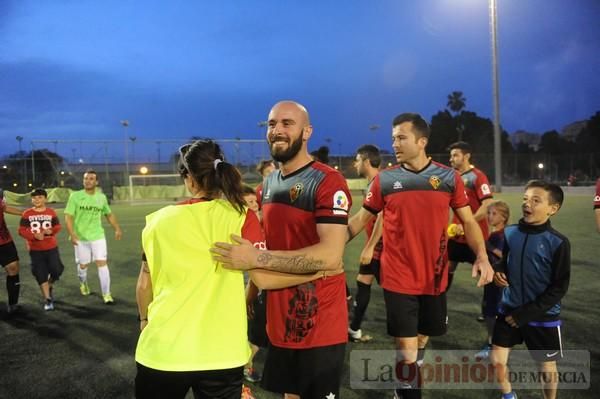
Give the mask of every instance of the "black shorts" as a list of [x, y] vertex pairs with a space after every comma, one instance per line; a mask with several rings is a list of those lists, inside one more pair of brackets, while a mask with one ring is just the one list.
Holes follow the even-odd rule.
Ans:
[[482, 303], [482, 315], [489, 317], [493, 317], [497, 315], [498, 311], [498, 305], [501, 299], [502, 293], [502, 289], [494, 284], [494, 282], [485, 285], [484, 287]]
[[30, 251], [31, 265], [31, 270], [33, 275], [38, 283], [39, 284], [46, 282], [50, 279], [53, 281], [58, 281], [64, 270], [64, 266], [61, 261], [58, 248], [53, 248], [53, 249], [42, 251]]
[[248, 320], [248, 341], [259, 347], [265, 348], [268, 347], [269, 340], [266, 331], [266, 300], [267, 296], [265, 291], [261, 291], [253, 303], [254, 317]]
[[516, 345], [524, 342], [534, 360], [541, 362], [552, 361], [562, 358], [562, 335], [560, 321], [530, 324], [516, 328], [510, 326], [505, 320], [505, 316], [499, 314], [495, 324], [492, 340], [492, 344], [502, 347], [511, 348]]
[[452, 239], [448, 239], [448, 260], [451, 262], [461, 263], [462, 262], [469, 263], [473, 264], [476, 260], [476, 256], [470, 248], [467, 243], [458, 242]]
[[19, 260], [18, 254], [15, 245], [13, 241], [2, 245], [0, 245], [0, 266], [4, 267], [14, 262]]
[[346, 343], [334, 345], [307, 349], [292, 349], [270, 346], [267, 355], [263, 372], [262, 387], [271, 392], [296, 394], [303, 398], [324, 398], [332, 393], [335, 397], [339, 397], [339, 390], [344, 363]]
[[135, 380], [135, 397], [139, 399], [185, 398], [188, 391], [192, 388], [195, 398], [206, 398], [239, 399], [242, 393], [243, 373], [243, 366], [230, 369], [199, 371], [164, 371], [152, 369], [136, 363], [137, 369]]
[[359, 274], [366, 275], [373, 275], [375, 278], [378, 284], [380, 283], [380, 259], [377, 259], [373, 258], [370, 263], [366, 265], [362, 265], [362, 263], [359, 267]]
[[411, 295], [398, 293], [390, 291], [384, 289], [384, 298], [386, 306], [387, 322], [387, 331], [390, 336], [397, 337], [415, 337], [419, 334], [430, 336], [440, 336], [445, 334], [447, 330], [447, 313], [446, 292], [436, 296], [430, 295]]

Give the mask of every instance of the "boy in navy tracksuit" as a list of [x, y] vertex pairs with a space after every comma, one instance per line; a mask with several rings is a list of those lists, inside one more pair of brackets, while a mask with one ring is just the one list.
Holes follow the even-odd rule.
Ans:
[[542, 387], [544, 398], [555, 398], [557, 389], [556, 360], [562, 357], [560, 301], [567, 291], [570, 275], [570, 244], [567, 238], [552, 228], [549, 218], [558, 212], [562, 204], [564, 195], [562, 189], [557, 185], [538, 180], [530, 182], [526, 187], [522, 207], [523, 217], [517, 225], [512, 225], [505, 228], [505, 241], [503, 261], [497, 265], [494, 280], [496, 284], [504, 288], [492, 340], [493, 345], [491, 359], [494, 364], [504, 399], [516, 398], [508, 378], [507, 362], [510, 349], [515, 345], [524, 342], [535, 360], [539, 362], [541, 371], [547, 378], [542, 379]]

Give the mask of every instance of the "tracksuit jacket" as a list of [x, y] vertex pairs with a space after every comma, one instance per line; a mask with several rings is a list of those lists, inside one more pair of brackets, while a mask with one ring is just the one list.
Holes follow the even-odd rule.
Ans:
[[505, 242], [503, 259], [495, 267], [495, 271], [505, 273], [509, 286], [504, 288], [499, 306], [499, 313], [503, 315], [511, 315], [519, 326], [523, 326], [527, 324], [535, 326], [543, 326], [548, 323], [556, 323], [559, 319], [562, 298], [567, 292], [570, 276], [570, 244], [567, 238], [552, 228], [549, 219], [544, 225], [533, 225], [527, 224], [521, 219], [517, 225], [512, 225], [504, 228]]

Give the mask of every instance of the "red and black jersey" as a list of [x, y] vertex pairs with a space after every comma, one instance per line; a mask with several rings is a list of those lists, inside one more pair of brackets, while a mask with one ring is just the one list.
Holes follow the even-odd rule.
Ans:
[[[320, 241], [317, 231], [317, 224], [338, 224], [347, 225], [349, 208], [351, 208], [351, 197], [344, 177], [336, 170], [324, 164], [313, 161], [293, 173], [283, 176], [281, 171], [277, 170], [265, 178], [261, 195], [258, 201], [262, 204], [263, 224], [268, 250], [296, 250], [316, 244]], [[310, 348], [337, 344], [346, 342], [348, 321], [345, 288], [345, 275], [340, 275], [289, 288], [267, 291], [267, 333], [272, 344], [279, 347], [292, 348]]]
[[0, 245], [3, 245], [8, 243], [12, 241], [12, 237], [7, 227], [4, 215], [6, 204], [4, 199], [0, 199]]
[[596, 184], [596, 190], [594, 200], [594, 209], [599, 209], [600, 207], [600, 178], [598, 178]]
[[[492, 198], [492, 193], [487, 176], [480, 170], [474, 167], [460, 175], [463, 182], [467, 196], [469, 200], [469, 205], [474, 215], [475, 214], [485, 199]], [[482, 230], [484, 240], [487, 240], [489, 234], [489, 230], [487, 221], [487, 216], [477, 222]], [[464, 235], [457, 235], [451, 238], [459, 242], [466, 243], [466, 239]], [[462, 222], [455, 214], [453, 217], [453, 223], [462, 224]]]
[[[60, 222], [54, 210], [50, 208], [46, 208], [42, 211], [36, 211], [35, 208], [29, 208], [23, 212], [20, 222], [19, 231], [19, 235], [26, 239], [29, 251], [43, 251], [52, 249], [57, 247], [56, 235], [61, 229]], [[33, 235], [40, 233], [44, 234], [43, 240], [37, 240]], [[52, 230], [49, 232], [46, 230]]]
[[363, 205], [365, 209], [375, 214], [383, 210], [383, 240], [385, 244], [381, 258], [381, 286], [389, 291], [412, 295], [438, 295], [446, 289], [448, 276], [446, 263], [447, 235], [446, 231], [449, 218], [449, 208], [457, 209], [469, 205], [463, 183], [458, 173], [454, 170], [431, 160], [422, 170], [414, 172], [399, 165], [382, 171], [374, 179]]
[[[375, 247], [373, 253], [372, 259], [379, 260], [383, 249], [383, 238], [380, 238]], [[377, 218], [374, 218], [369, 221], [365, 227], [365, 232], [367, 236], [367, 242], [373, 233], [374, 227]], [[367, 192], [368, 192], [373, 181], [372, 179], [367, 186]]]

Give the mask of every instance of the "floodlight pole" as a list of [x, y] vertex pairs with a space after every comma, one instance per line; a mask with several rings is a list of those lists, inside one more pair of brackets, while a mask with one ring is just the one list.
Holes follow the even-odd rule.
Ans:
[[21, 170], [23, 177], [22, 176], [23, 182], [23, 187], [27, 187], [27, 171], [26, 160], [23, 153], [22, 152], [22, 145], [23, 137], [21, 136], [16, 136], [16, 140], [18, 141], [19, 155], [20, 159], [21, 157], [22, 170]]
[[128, 144], [127, 129], [129, 125], [129, 121], [127, 120], [121, 120], [120, 122], [121, 124], [124, 128], [124, 141], [125, 157], [126, 175], [125, 184], [127, 181], [128, 177], [130, 173], [129, 166], [129, 161]]
[[499, 92], [498, 64], [497, 35], [497, 4], [496, 0], [490, 0], [489, 4], [490, 10], [490, 21], [492, 53], [492, 73], [493, 89], [494, 111], [494, 152], [495, 188], [496, 192], [502, 192], [502, 163], [500, 117]]

